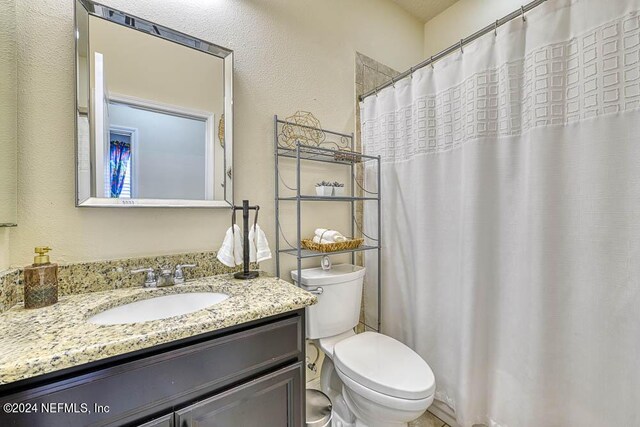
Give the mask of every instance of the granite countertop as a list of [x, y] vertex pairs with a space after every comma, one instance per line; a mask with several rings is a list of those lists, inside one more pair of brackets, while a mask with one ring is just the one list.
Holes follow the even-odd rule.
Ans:
[[[28, 310], [20, 304], [0, 315], [0, 385], [142, 349], [298, 309], [314, 304], [317, 300], [315, 296], [285, 281], [275, 278], [262, 276], [252, 280], [244, 281], [233, 279], [232, 274], [198, 279], [183, 285], [155, 289], [129, 288], [73, 295], [62, 297], [57, 304], [44, 308]], [[176, 317], [139, 323], [115, 325], [100, 325], [88, 323], [88, 317], [116, 306], [153, 297], [185, 292], [220, 292], [229, 295], [229, 299], [208, 308]]]

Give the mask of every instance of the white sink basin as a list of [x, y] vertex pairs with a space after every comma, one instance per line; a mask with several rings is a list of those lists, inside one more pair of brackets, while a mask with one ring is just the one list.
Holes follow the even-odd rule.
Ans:
[[168, 318], [194, 312], [206, 308], [224, 301], [230, 297], [226, 294], [209, 292], [201, 292], [197, 293], [188, 293], [167, 295], [139, 301], [115, 307], [95, 315], [87, 319], [91, 323], [105, 325], [126, 324], [150, 321]]

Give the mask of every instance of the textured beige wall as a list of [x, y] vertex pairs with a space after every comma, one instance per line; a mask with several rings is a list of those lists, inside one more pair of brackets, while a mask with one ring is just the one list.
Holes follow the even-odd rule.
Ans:
[[[16, 157], [17, 95], [16, 40], [15, 9], [15, 0], [0, 0], [0, 223], [16, 221], [16, 188], [17, 161]], [[11, 229], [0, 228], [0, 272], [8, 267], [10, 262], [10, 248], [9, 241]]]
[[[0, 0], [0, 223], [16, 223], [16, 187], [17, 161], [16, 157], [17, 95], [16, 33], [15, 6], [15, 0]], [[0, 255], [4, 252], [4, 248], [0, 245]]]
[[523, 0], [460, 0], [424, 24], [424, 57], [427, 58], [452, 45], [498, 19], [504, 17], [529, 1]]
[[10, 266], [10, 251], [9, 253], [10, 245], [10, 235], [11, 229], [5, 228], [0, 228], [0, 272], [6, 269]]
[[[299, 109], [312, 111], [326, 127], [349, 132], [354, 131], [354, 59], [356, 50], [402, 70], [419, 61], [423, 52], [423, 24], [387, 0], [251, 0], [235, 1], [143, 0], [137, 1], [111, 0], [104, 3], [233, 49], [235, 53], [235, 194], [237, 199], [247, 198], [261, 205], [261, 222], [273, 246], [273, 113], [285, 116]], [[34, 0], [17, 2], [17, 21], [20, 34], [18, 73], [20, 94], [18, 131], [19, 145], [18, 213], [20, 225], [11, 237], [11, 263], [21, 265], [30, 262], [33, 245], [46, 244], [54, 246], [53, 259], [66, 262], [217, 249], [229, 222], [230, 210], [172, 209], [95, 209], [74, 207], [74, 107], [72, 1]], [[336, 208], [314, 204], [305, 208], [305, 234], [334, 215]], [[311, 191], [316, 180], [333, 175], [312, 167], [304, 187]], [[293, 208], [284, 212], [288, 226], [292, 223]], [[262, 268], [273, 271], [273, 262], [267, 262]]]

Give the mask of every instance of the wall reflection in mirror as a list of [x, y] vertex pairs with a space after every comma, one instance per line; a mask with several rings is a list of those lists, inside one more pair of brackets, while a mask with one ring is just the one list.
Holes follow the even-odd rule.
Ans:
[[78, 206], [229, 206], [232, 201], [232, 51], [112, 9], [83, 0], [76, 3], [78, 142], [77, 152]]

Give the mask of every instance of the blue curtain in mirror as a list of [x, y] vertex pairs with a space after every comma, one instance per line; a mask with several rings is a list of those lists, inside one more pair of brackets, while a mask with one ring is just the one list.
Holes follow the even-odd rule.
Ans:
[[111, 185], [110, 184], [112, 198], [118, 198], [122, 191], [131, 153], [131, 147], [130, 143], [119, 141], [111, 141], [110, 146], [110, 155]]

